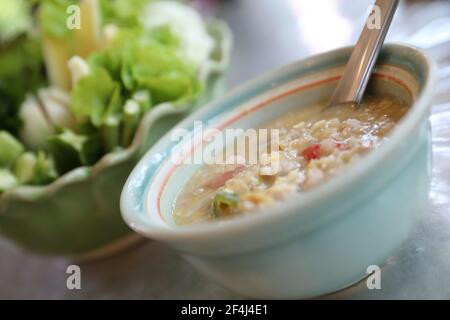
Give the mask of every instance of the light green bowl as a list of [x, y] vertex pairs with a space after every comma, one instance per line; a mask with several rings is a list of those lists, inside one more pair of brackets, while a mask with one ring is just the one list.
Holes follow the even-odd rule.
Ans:
[[120, 194], [127, 178], [139, 158], [166, 132], [188, 114], [197, 109], [222, 91], [223, 87], [223, 74], [228, 65], [232, 39], [231, 33], [225, 24], [218, 21], [209, 23], [209, 31], [216, 41], [216, 47], [211, 60], [204, 63], [200, 71], [200, 79], [206, 86], [202, 94], [196, 102], [176, 107], [168, 102], [154, 107], [143, 117], [132, 144], [128, 149], [106, 155], [92, 167], [81, 167], [73, 170], [46, 186], [24, 186], [13, 189], [0, 195], [0, 233], [27, 250], [42, 254], [73, 256], [84, 256], [104, 251], [128, 240], [131, 232], [122, 219], [119, 208]]
[[[160, 139], [143, 158], [132, 172], [123, 190], [121, 205], [123, 215], [130, 227], [145, 236], [161, 242], [177, 251], [201, 273], [243, 296], [255, 298], [278, 299], [311, 298], [342, 289], [364, 278], [373, 265], [381, 266], [408, 238], [422, 214], [426, 212], [431, 171], [431, 138], [428, 118], [436, 80], [436, 69], [433, 61], [419, 49], [403, 44], [388, 44], [383, 47], [368, 88], [373, 94], [393, 96], [411, 107], [379, 147], [316, 188], [254, 214], [178, 227], [173, 218], [173, 203], [182, 188], [200, 166], [179, 159], [200, 159], [206, 147], [216, 147], [224, 136], [219, 134], [220, 139], [203, 139], [207, 130], [214, 129], [214, 134], [237, 128], [244, 131], [251, 128], [260, 128], [270, 120], [311, 105], [328, 101], [354, 47], [341, 48], [298, 61], [261, 76], [227, 94], [181, 122], [173, 130], [186, 130], [190, 133], [178, 141], [169, 134]], [[205, 126], [200, 130], [196, 130], [195, 121], [201, 121]]]

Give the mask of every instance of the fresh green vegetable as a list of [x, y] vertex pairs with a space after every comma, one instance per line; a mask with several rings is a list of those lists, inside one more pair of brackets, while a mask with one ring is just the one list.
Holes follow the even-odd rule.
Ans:
[[128, 89], [133, 91], [139, 89], [147, 89], [151, 92], [153, 103], [158, 104], [164, 102], [172, 102], [178, 104], [191, 100], [196, 97], [200, 90], [200, 86], [196, 78], [194, 71], [186, 65], [177, 57], [176, 53], [169, 48], [155, 44], [149, 44], [144, 46], [136, 46], [125, 53], [123, 64], [123, 72], [131, 81]]
[[120, 118], [116, 115], [108, 115], [100, 129], [101, 140], [106, 152], [110, 152], [115, 150], [115, 148], [119, 145], [120, 129]]
[[102, 17], [105, 24], [113, 23], [118, 25], [122, 27], [130, 27], [138, 25], [141, 13], [145, 5], [153, 0], [125, 0], [127, 1], [119, 0], [101, 0]]
[[17, 158], [24, 152], [24, 148], [22, 144], [15, 138], [9, 133], [5, 131], [0, 131], [0, 166], [4, 167], [8, 167], [12, 165]]
[[150, 109], [152, 105], [152, 100], [148, 90], [140, 90], [133, 94], [132, 99], [138, 103], [140, 105], [141, 109], [141, 113], [144, 114]]
[[[187, 64], [178, 57], [177, 48], [173, 46], [173, 41], [169, 40], [170, 46], [160, 38], [160, 33], [156, 32], [155, 34], [144, 30], [133, 31], [127, 30], [118, 35], [114, 44], [120, 47], [121, 65], [121, 80], [127, 90], [132, 92], [145, 89], [149, 91], [151, 95], [153, 104], [158, 104], [164, 102], [172, 102], [177, 104], [192, 100], [197, 96], [201, 89], [194, 67]], [[173, 36], [166, 30], [166, 36], [162, 39]]]
[[[1, 0], [0, 6], [0, 193], [21, 184], [39, 185], [52, 182], [60, 175], [80, 166], [90, 166], [100, 159], [102, 155], [130, 145], [142, 118], [153, 106], [168, 102], [179, 105], [197, 98], [202, 88], [199, 78], [199, 61], [208, 55], [204, 33], [200, 42], [192, 41], [207, 29], [196, 12], [179, 3], [168, 5], [152, 0]], [[77, 14], [67, 9], [73, 5], [79, 5], [81, 28], [73, 30], [67, 26], [69, 15]], [[233, 203], [227, 197], [218, 195], [218, 209], [233, 208]]]
[[173, 35], [167, 28], [163, 30], [147, 31], [140, 28], [128, 29], [123, 28], [106, 50], [95, 53], [89, 58], [89, 63], [94, 67], [101, 67], [108, 71], [111, 77], [116, 81], [121, 83], [126, 93], [130, 95], [139, 90], [148, 90], [152, 98], [154, 104], [162, 102], [180, 102], [187, 101], [196, 97], [200, 90], [195, 68], [185, 63], [179, 56], [177, 52], [178, 46], [173, 39]]
[[55, 180], [59, 176], [55, 168], [55, 165], [52, 158], [47, 155], [43, 152], [38, 152], [35, 167], [34, 165], [33, 176], [30, 183], [34, 185], [42, 185], [47, 184]]
[[70, 72], [67, 64], [71, 57], [78, 55], [82, 57], [86, 57], [100, 47], [100, 35], [101, 23], [98, 0], [85, 0], [81, 1], [73, 0], [39, 0], [38, 19], [42, 32], [42, 44], [49, 81], [52, 85], [69, 90], [71, 86]]
[[32, 92], [45, 85], [45, 79], [42, 56], [38, 39], [30, 35], [30, 29], [32, 25], [32, 20], [31, 7], [27, 1], [21, 0], [2, 0], [0, 3], [0, 108], [0, 130], [6, 130], [14, 134], [17, 134], [22, 124], [19, 114], [20, 105], [25, 99], [26, 94]]
[[65, 128], [61, 133], [50, 138], [49, 141], [50, 149], [54, 159], [56, 168], [59, 174], [63, 174], [77, 167], [81, 166], [92, 165], [99, 159], [102, 153], [102, 149], [97, 136], [88, 136], [77, 134]]
[[139, 122], [141, 113], [141, 107], [139, 103], [131, 99], [126, 102], [124, 109], [123, 134], [122, 132], [121, 146], [127, 147], [131, 142]]
[[[87, 121], [94, 127], [99, 128], [104, 149], [109, 153], [119, 143], [124, 146], [129, 144], [137, 126], [135, 115], [138, 111], [125, 111], [124, 102], [130, 98], [135, 99], [141, 108], [140, 116], [149, 110], [153, 104], [165, 102], [181, 103], [195, 99], [200, 91], [200, 86], [194, 69], [185, 63], [178, 57], [174, 41], [168, 39], [173, 36], [166, 30], [164, 34], [160, 31], [153, 33], [139, 29], [123, 29], [109, 47], [102, 51], [92, 54], [89, 59], [89, 66], [90, 72], [78, 81], [72, 91], [71, 110], [80, 124]], [[123, 133], [120, 139], [120, 126], [124, 126]], [[170, 46], [164, 45], [164, 41], [170, 42]]]
[[230, 214], [231, 213], [233, 209], [237, 208], [238, 205], [240, 200], [239, 201], [239, 196], [232, 192], [224, 189], [222, 189], [216, 193], [213, 202], [213, 214], [216, 215]]
[[6, 130], [14, 134], [18, 133], [21, 126], [22, 122], [19, 116], [20, 105], [25, 99], [27, 93], [33, 93], [39, 88], [45, 86], [46, 82], [39, 42], [35, 39], [26, 36], [22, 36], [13, 42], [6, 45], [0, 46], [0, 130]]
[[35, 155], [31, 152], [25, 152], [19, 157], [15, 163], [14, 170], [14, 172], [18, 180], [21, 184], [26, 184], [31, 182], [34, 176], [34, 172], [37, 161], [37, 159]]
[[163, 28], [167, 29], [179, 40], [177, 46], [179, 54], [191, 65], [197, 69], [201, 64], [211, 56], [214, 48], [214, 42], [208, 31], [207, 27], [199, 13], [191, 7], [176, 1], [154, 1], [144, 7], [141, 17], [141, 21], [146, 29], [153, 31]]
[[22, 122], [23, 122], [18, 135], [26, 147], [34, 151], [41, 149], [45, 149], [47, 146], [48, 137], [54, 134], [55, 130], [51, 124], [47, 119], [46, 115], [42, 111], [42, 109], [35, 97], [29, 96], [21, 106], [20, 115]]
[[18, 183], [23, 184], [36, 185], [40, 185], [49, 183], [55, 180], [58, 176], [54, 164], [53, 159], [41, 151], [36, 154], [30, 152], [26, 152], [21, 155], [16, 161], [14, 165], [14, 169], [15, 177]]
[[76, 86], [73, 89], [71, 101], [71, 110], [81, 121], [87, 117], [93, 125], [97, 127], [101, 126], [107, 117], [109, 109], [115, 109], [120, 103], [120, 84], [113, 80], [109, 73], [104, 69], [100, 67], [96, 67], [91, 70], [90, 74], [80, 79]]
[[0, 192], [3, 192], [13, 188], [17, 186], [18, 182], [16, 178], [9, 170], [5, 169], [0, 169]]
[[15, 39], [22, 34], [26, 33], [32, 25], [32, 19], [30, 14], [31, 10], [28, 2], [24, 0], [2, 0], [0, 3], [0, 43], [8, 42]]

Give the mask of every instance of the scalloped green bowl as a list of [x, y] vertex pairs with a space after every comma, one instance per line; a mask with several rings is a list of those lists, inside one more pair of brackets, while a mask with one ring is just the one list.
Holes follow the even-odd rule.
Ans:
[[135, 237], [122, 219], [119, 207], [120, 194], [128, 176], [142, 155], [163, 135], [173, 126], [190, 113], [200, 107], [223, 91], [223, 74], [228, 65], [232, 39], [231, 33], [224, 22], [214, 21], [208, 25], [210, 34], [216, 39], [216, 47], [211, 60], [205, 63], [200, 72], [200, 78], [206, 86], [201, 96], [195, 102], [176, 107], [169, 103], [158, 105], [151, 109], [142, 119], [131, 146], [124, 150], [108, 154], [92, 167], [81, 167], [73, 170], [47, 186], [22, 186], [4, 193], [0, 195], [0, 233], [20, 246], [32, 252], [49, 255], [82, 256], [96, 255], [127, 243]]

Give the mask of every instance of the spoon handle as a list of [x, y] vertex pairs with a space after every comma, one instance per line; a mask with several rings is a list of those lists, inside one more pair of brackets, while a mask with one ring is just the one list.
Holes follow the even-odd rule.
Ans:
[[[374, 10], [367, 20], [357, 43], [354, 48], [340, 80], [330, 100], [329, 106], [344, 103], [352, 103], [358, 106], [361, 101], [372, 71], [385, 38], [399, 2], [399, 0], [375, 0]], [[379, 23], [377, 26], [377, 18]]]

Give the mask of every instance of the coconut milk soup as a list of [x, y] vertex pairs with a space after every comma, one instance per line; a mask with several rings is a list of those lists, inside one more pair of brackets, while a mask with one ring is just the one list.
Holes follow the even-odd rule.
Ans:
[[260, 128], [277, 129], [279, 134], [277, 149], [259, 157], [257, 163], [247, 164], [219, 164], [205, 165], [190, 177], [188, 181], [176, 199], [173, 210], [173, 217], [176, 224], [184, 225], [247, 214], [257, 214], [261, 209], [269, 207], [299, 196], [336, 175], [345, 173], [342, 169], [361, 158], [388, 138], [387, 135], [407, 111], [407, 105], [393, 98], [385, 96], [373, 96], [365, 99], [357, 110], [350, 106], [336, 106], [323, 112], [324, 105], [316, 105], [294, 111], [277, 118]]

